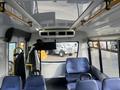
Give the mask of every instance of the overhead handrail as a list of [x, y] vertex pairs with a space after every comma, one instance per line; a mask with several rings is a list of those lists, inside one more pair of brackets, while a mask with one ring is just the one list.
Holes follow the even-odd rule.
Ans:
[[14, 18], [18, 20], [28, 26], [30, 26], [27, 21], [26, 21], [20, 17], [9, 11], [5, 9], [5, 13], [9, 16]]
[[79, 17], [74, 23], [71, 27], [71, 29], [78, 27], [80, 22], [82, 21], [80, 20], [83, 20], [85, 16], [89, 15], [91, 12], [93, 10], [99, 5], [103, 3], [103, 0], [94, 0], [96, 1], [93, 0], [86, 9]]
[[23, 15], [25, 17], [29, 19], [29, 21], [31, 21], [33, 25], [34, 28], [38, 28], [44, 30], [44, 29], [35, 19], [22, 8], [15, 0], [5, 0], [5, 2], [11, 6], [13, 8]]
[[[104, 8], [99, 10], [97, 11], [99, 12], [95, 11], [98, 12], [89, 18], [88, 17], [88, 21], [87, 19], [85, 24], [97, 17], [106, 11], [106, 8]], [[113, 0], [110, 5], [109, 7], [112, 7], [119, 3], [120, 3], [120, 0]]]
[[[102, 2], [99, 3], [94, 1], [92, 4], [93, 5], [88, 6], [88, 7], [80, 16], [71, 27], [72, 28], [77, 28], [87, 23], [97, 17], [104, 13], [106, 11], [105, 2], [101, 0]], [[120, 0], [112, 0], [109, 7], [111, 8], [112, 7], [120, 3]], [[99, 9], [95, 12], [87, 19], [86, 20], [84, 19], [86, 16], [91, 14], [95, 9], [97, 7], [100, 5], [103, 5], [103, 7]], [[92, 6], [96, 5], [96, 7], [94, 7], [93, 9]], [[88, 14], [88, 12], [89, 12], [89, 13]]]

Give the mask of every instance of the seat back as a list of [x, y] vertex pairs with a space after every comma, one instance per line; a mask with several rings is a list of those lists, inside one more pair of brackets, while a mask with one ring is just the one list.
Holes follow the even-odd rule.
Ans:
[[89, 72], [90, 68], [89, 62], [88, 62], [87, 58], [83, 57], [79, 58], [67, 58], [66, 65], [66, 80], [69, 82], [74, 82], [78, 79], [80, 78], [80, 74], [84, 73]]
[[95, 80], [79, 80], [78, 82], [77, 80], [76, 89], [74, 90], [99, 90], [99, 89]]
[[70, 74], [71, 73], [85, 73], [89, 71], [90, 69], [90, 68], [87, 58], [83, 57], [79, 58], [67, 58], [66, 67], [66, 72]]
[[120, 90], [120, 78], [106, 78], [108, 79], [104, 79], [102, 85], [102, 90]]
[[16, 76], [8, 76], [4, 77], [1, 88], [1, 90], [22, 90], [22, 82], [20, 77]]
[[24, 90], [46, 90], [46, 87], [45, 82], [42, 76], [40, 75], [34, 75], [32, 76], [31, 76], [27, 78]]

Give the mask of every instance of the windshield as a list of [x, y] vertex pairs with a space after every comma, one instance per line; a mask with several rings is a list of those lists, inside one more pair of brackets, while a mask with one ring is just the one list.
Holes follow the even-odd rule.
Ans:
[[78, 53], [78, 42], [59, 42], [57, 43], [56, 44], [56, 49], [52, 50], [47, 50], [49, 51], [42, 50], [41, 53], [39, 52], [41, 51], [38, 51], [38, 54], [40, 58], [40, 54], [41, 54], [41, 60], [44, 61], [51, 62], [66, 61], [66, 58], [73, 57], [77, 57]]

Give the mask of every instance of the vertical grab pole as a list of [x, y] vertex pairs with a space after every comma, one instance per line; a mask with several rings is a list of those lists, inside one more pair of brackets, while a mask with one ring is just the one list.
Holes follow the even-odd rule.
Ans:
[[89, 43], [90, 40], [89, 39], [87, 43], [88, 47], [88, 56], [90, 65], [92, 65], [91, 54], [91, 49]]
[[119, 78], [120, 76], [120, 41], [119, 39], [117, 43], [118, 51], [118, 59], [119, 71]]
[[40, 61], [40, 76], [41, 74], [41, 49], [40, 52], [40, 59], [39, 57]]
[[98, 41], [98, 46], [99, 56], [100, 68], [100, 69], [103, 74], [103, 70], [102, 59], [102, 55], [100, 47], [100, 41]]
[[28, 43], [25, 39], [25, 58], [27, 61], [28, 51]]

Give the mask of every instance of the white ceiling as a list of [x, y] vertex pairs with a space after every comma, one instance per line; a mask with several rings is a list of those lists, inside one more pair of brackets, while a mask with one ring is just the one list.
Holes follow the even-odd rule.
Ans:
[[110, 35], [115, 36], [113, 35], [117, 36], [116, 35], [120, 38], [120, 6], [116, 6], [118, 7], [115, 7], [105, 13], [102, 13], [104, 14], [100, 16], [93, 20], [87, 24], [83, 25], [85, 26], [79, 27], [80, 32], [81, 31], [83, 31], [87, 33], [89, 37], [98, 36], [103, 36], [107, 35], [110, 36], [108, 35], [112, 36]]
[[[55, 2], [51, 1], [38, 1], [38, 9], [39, 13], [50, 12], [55, 12], [56, 16], [56, 19], [70, 20], [74, 20], [73, 21], [77, 19], [78, 18], [77, 5], [76, 3], [67, 3], [67, 1], [59, 1]], [[79, 11], [81, 14], [84, 10], [88, 5], [89, 4], [80, 4], [78, 5], [79, 7]]]

